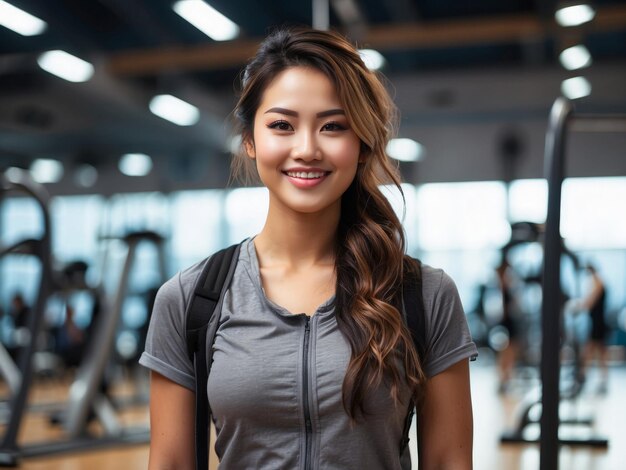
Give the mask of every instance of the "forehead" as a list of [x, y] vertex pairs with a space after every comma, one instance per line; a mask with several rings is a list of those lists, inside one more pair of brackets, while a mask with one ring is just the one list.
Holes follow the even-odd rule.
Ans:
[[282, 104], [294, 106], [313, 105], [316, 103], [321, 107], [325, 107], [331, 104], [336, 106], [340, 106], [340, 100], [333, 82], [322, 72], [312, 67], [297, 66], [288, 68], [281, 72], [272, 80], [264, 91], [261, 102], [260, 108]]

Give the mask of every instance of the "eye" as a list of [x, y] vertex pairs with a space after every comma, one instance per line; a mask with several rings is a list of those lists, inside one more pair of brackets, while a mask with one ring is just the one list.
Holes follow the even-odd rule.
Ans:
[[269, 128], [278, 130], [283, 131], [287, 131], [292, 130], [292, 127], [287, 121], [283, 120], [278, 120], [271, 123], [267, 126]]
[[322, 131], [341, 131], [346, 130], [346, 126], [343, 125], [337, 122], [330, 122], [325, 124], [324, 124], [322, 128]]

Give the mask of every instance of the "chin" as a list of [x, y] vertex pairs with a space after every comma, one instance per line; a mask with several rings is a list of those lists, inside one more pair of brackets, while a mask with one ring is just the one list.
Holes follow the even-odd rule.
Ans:
[[324, 213], [336, 210], [340, 208], [340, 201], [331, 203], [325, 202], [294, 202], [286, 204], [286, 207], [295, 212], [305, 214], [311, 214]]

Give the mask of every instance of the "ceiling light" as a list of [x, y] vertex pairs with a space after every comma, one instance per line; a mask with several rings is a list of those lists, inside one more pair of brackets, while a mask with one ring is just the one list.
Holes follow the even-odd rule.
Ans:
[[409, 162], [414, 162], [423, 159], [424, 149], [423, 145], [411, 139], [405, 138], [397, 138], [389, 141], [386, 147], [386, 152], [390, 157], [400, 161]]
[[84, 188], [89, 188], [95, 185], [97, 181], [98, 177], [98, 173], [97, 169], [93, 166], [89, 164], [80, 164], [76, 169], [74, 175], [74, 180], [77, 185]]
[[233, 22], [202, 0], [182, 0], [175, 3], [172, 8], [178, 14], [191, 24], [216, 41], [224, 41], [233, 39], [239, 35], [239, 26]]
[[30, 165], [30, 172], [33, 178], [36, 182], [44, 184], [47, 183], [57, 183], [62, 179], [64, 171], [62, 163], [53, 159], [37, 159]]
[[121, 156], [118, 167], [122, 173], [128, 176], [145, 176], [150, 173], [153, 166], [151, 157], [145, 154], [139, 153], [131, 153]]
[[47, 24], [40, 19], [2, 0], [0, 0], [0, 24], [23, 36], [32, 36], [40, 34], [47, 28]]
[[26, 170], [16, 167], [10, 167], [5, 170], [4, 175], [7, 181], [11, 183], [19, 183], [24, 180], [26, 174]]
[[584, 77], [580, 76], [564, 80], [561, 85], [561, 90], [564, 96], [572, 100], [582, 98], [588, 96], [591, 92], [591, 83]]
[[61, 50], [53, 50], [41, 54], [37, 60], [40, 67], [46, 71], [63, 79], [73, 82], [84, 82], [90, 79], [94, 73], [94, 68], [92, 64]]
[[555, 16], [556, 20], [560, 25], [565, 27], [581, 25], [590, 21], [595, 17], [595, 11], [589, 4], [580, 4], [561, 8], [556, 11]]
[[385, 64], [385, 60], [383, 56], [378, 51], [371, 49], [360, 49], [359, 53], [363, 61], [367, 67], [371, 70], [378, 70], [382, 68]]
[[562, 65], [568, 70], [575, 70], [589, 66], [592, 61], [591, 56], [587, 48], [583, 45], [575, 45], [577, 46], [570, 47], [562, 51], [559, 58]]
[[156, 115], [162, 118], [181, 126], [188, 126], [196, 124], [199, 121], [200, 113], [198, 108], [178, 98], [171, 95], [156, 95], [151, 101], [149, 105], [150, 110]]

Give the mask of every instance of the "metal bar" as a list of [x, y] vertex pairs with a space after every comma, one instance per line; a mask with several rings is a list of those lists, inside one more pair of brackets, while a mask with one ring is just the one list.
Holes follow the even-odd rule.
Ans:
[[604, 132], [611, 133], [626, 133], [626, 115], [573, 115], [568, 130], [574, 132], [581, 132], [600, 133]]
[[329, 0], [312, 0], [312, 24], [313, 28], [321, 30], [329, 30]]
[[118, 287], [114, 293], [114, 298], [111, 303], [106, 295], [102, 298], [102, 310], [96, 326], [97, 336], [89, 345], [87, 351], [69, 391], [69, 403], [65, 425], [68, 436], [72, 439], [76, 439], [84, 434], [87, 424], [89, 412], [99, 392], [106, 366], [114, 351], [115, 336], [116, 330], [121, 314], [124, 300], [126, 296], [130, 271], [133, 263], [138, 241], [133, 239], [127, 246], [126, 257], [122, 272], [118, 281]]
[[558, 434], [559, 420], [560, 328], [561, 305], [560, 264], [562, 245], [559, 227], [560, 223], [561, 189], [563, 178], [563, 166], [565, 142], [565, 132], [568, 120], [573, 111], [569, 101], [563, 98], [558, 98], [553, 105], [550, 115], [545, 148], [545, 174], [548, 184], [548, 205], [544, 245], [543, 289], [542, 302], [542, 346], [541, 350], [542, 412], [540, 423], [541, 432], [540, 443], [540, 470], [558, 470], [559, 439]]
[[0, 345], [0, 376], [5, 379], [11, 393], [12, 394], [19, 393], [19, 390], [21, 382], [21, 373], [13, 361], [13, 360], [1, 342]]

